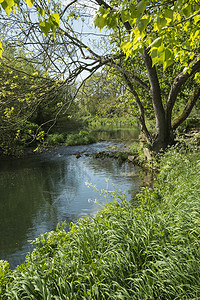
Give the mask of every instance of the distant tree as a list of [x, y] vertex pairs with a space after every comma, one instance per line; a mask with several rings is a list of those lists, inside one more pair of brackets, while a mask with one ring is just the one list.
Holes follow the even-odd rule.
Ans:
[[83, 115], [99, 116], [104, 117], [113, 117], [118, 116], [116, 117], [124, 116], [127, 111], [126, 111], [124, 103], [125, 102], [121, 99], [125, 92], [125, 87], [123, 83], [119, 82], [117, 77], [111, 76], [104, 71], [100, 73], [98, 72], [91, 76], [84, 84], [77, 95], [77, 100], [79, 104], [79, 107]]

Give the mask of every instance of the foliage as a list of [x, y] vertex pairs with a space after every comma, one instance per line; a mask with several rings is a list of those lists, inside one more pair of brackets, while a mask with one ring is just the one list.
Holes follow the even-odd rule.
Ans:
[[6, 285], [8, 283], [9, 279], [8, 279], [11, 272], [11, 270], [9, 268], [9, 263], [6, 261], [0, 260], [0, 298], [1, 296], [5, 291]]
[[[41, 19], [40, 20], [39, 26], [44, 35], [48, 35], [50, 29], [54, 35], [56, 30], [59, 26], [59, 21], [60, 17], [58, 13], [53, 13], [49, 14], [48, 9], [45, 10], [43, 5], [40, 4], [42, 3], [37, 3], [36, 7], [37, 9], [38, 15], [39, 15]], [[35, 2], [35, 0], [28, 0], [24, 1], [16, 0], [4, 0], [6, 1], [1, 1], [1, 6], [8, 16], [12, 11], [15, 12], [15, 8], [16, 8], [20, 9], [20, 5], [27, 4], [28, 7], [32, 8]], [[0, 45], [1, 46], [0, 55], [1, 57], [3, 49], [2, 46], [2, 42]]]
[[125, 92], [125, 88], [123, 82], [120, 82], [116, 76], [111, 78], [109, 75], [104, 72], [100, 73], [96, 73], [88, 79], [80, 90], [77, 96], [79, 105], [80, 112], [84, 115], [89, 115], [93, 117], [97, 116], [100, 117], [107, 117], [112, 118], [122, 117], [129, 114], [127, 107], [124, 105], [124, 101], [121, 101], [121, 96], [122, 98]]
[[[200, 96], [199, 77], [200, 64], [199, 57], [199, 38], [198, 40], [200, 15], [197, 1], [180, 0], [169, 2], [163, 1], [142, 1], [113, 0], [109, 1], [95, 0], [90, 6], [88, 1], [72, 1], [68, 3], [57, 1], [25, 1], [13, 1], [2, 2], [3, 9], [13, 9], [16, 3], [21, 4], [20, 8], [16, 7], [16, 13], [9, 18], [2, 16], [1, 31], [5, 41], [18, 40], [18, 45], [27, 51], [27, 58], [37, 64], [41, 64], [45, 71], [54, 78], [64, 79], [63, 84], [73, 85], [77, 79], [77, 85], [82, 89], [88, 78], [88, 94], [89, 102], [85, 96], [81, 108], [88, 113], [108, 116], [114, 114], [121, 115], [125, 112], [137, 116], [143, 132], [154, 151], [158, 152], [174, 142], [176, 129], [190, 114]], [[95, 14], [94, 21], [95, 25], [102, 31], [101, 39], [92, 39], [84, 32], [91, 19], [91, 14]], [[107, 83], [103, 77], [101, 85], [97, 86], [98, 73], [95, 78], [91, 75], [102, 68], [108, 74]], [[154, 130], [153, 135], [146, 124], [146, 116], [154, 119]], [[80, 83], [80, 74], [84, 74], [84, 80]], [[77, 23], [81, 29], [77, 32]], [[12, 110], [7, 112], [12, 114]]]
[[24, 146], [34, 141], [39, 141], [43, 140], [43, 129], [47, 130], [55, 121], [59, 112], [65, 113], [66, 109], [64, 107], [67, 102], [71, 101], [71, 94], [68, 88], [62, 87], [60, 82], [56, 82], [48, 77], [42, 70], [37, 68], [31, 63], [27, 61], [24, 51], [20, 50], [19, 52], [13, 47], [7, 47], [4, 51], [3, 59], [1, 60], [0, 69], [1, 73], [0, 80], [1, 93], [0, 94], [0, 118], [1, 122], [0, 129], [0, 153], [8, 155], [17, 155], [20, 153]]
[[[111, 7], [113, 3], [117, 9], [112, 9], [101, 6], [95, 20], [95, 24], [101, 29], [106, 26], [115, 29], [120, 21], [129, 23], [132, 28], [130, 28], [131, 34], [124, 39], [121, 46], [127, 57], [136, 55], [139, 51], [142, 53], [144, 46], [148, 47], [152, 57], [153, 65], [160, 63], [163, 65], [163, 71], [172, 64], [174, 60], [184, 65], [184, 61], [187, 61], [186, 57], [193, 60], [199, 48], [199, 42], [197, 38], [200, 29], [195, 26], [198, 26], [200, 19], [199, 5], [195, 0], [189, 1], [181, 0], [170, 3], [166, 3], [165, 1], [134, 1], [130, 2], [125, 0], [126, 1], [110, 1]], [[181, 39], [180, 37], [189, 36], [191, 37], [188, 39]], [[186, 69], [188, 66], [186, 63], [185, 65]], [[120, 8], [117, 6], [121, 4]]]
[[64, 226], [58, 226], [57, 231], [43, 234], [34, 241], [36, 249], [26, 257], [26, 263], [16, 268], [13, 273], [9, 275], [10, 280], [2, 299], [122, 299], [198, 299], [200, 295], [200, 271], [199, 267], [200, 259], [199, 243], [200, 233], [199, 227], [200, 213], [200, 203], [199, 199], [200, 189], [200, 158], [198, 153], [188, 153], [183, 150], [179, 152], [175, 149], [171, 149], [161, 158], [161, 170], [154, 189], [145, 188], [137, 197], [134, 206], [130, 205], [126, 200], [123, 193], [119, 191], [101, 191], [105, 197], [113, 197], [113, 203], [109, 203], [92, 219], [88, 217], [80, 219], [77, 224], [71, 224], [67, 233]]
[[63, 143], [64, 143], [65, 139], [65, 135], [63, 134], [53, 133], [55, 134], [50, 134], [47, 136], [47, 140], [46, 141], [48, 145], [57, 145]]
[[79, 131], [81, 132], [77, 133], [68, 134], [66, 139], [65, 144], [68, 146], [80, 145], [89, 144], [96, 142], [96, 140], [93, 135], [86, 131]]
[[132, 126], [136, 126], [137, 128], [138, 124], [137, 119], [132, 117], [133, 116], [127, 117], [115, 117], [111, 118], [101, 117], [92, 117], [88, 116], [90, 117], [85, 117], [84, 119], [87, 123], [90, 129], [106, 129], [113, 128], [117, 129], [120, 128], [125, 125], [129, 127]]

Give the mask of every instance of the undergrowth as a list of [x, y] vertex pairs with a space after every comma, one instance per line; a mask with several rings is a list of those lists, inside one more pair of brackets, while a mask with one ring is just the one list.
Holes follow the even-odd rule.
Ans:
[[127, 202], [123, 193], [105, 191], [105, 196], [113, 196], [113, 203], [109, 203], [92, 219], [88, 217], [82, 218], [75, 224], [70, 224], [70, 230], [66, 232], [64, 224], [58, 227], [56, 232], [45, 233], [37, 238], [34, 242], [36, 246], [35, 250], [27, 256], [25, 263], [19, 266], [12, 272], [6, 267], [0, 281], [3, 287], [1, 291], [1, 299], [102, 299], [135, 299], [140, 300], [149, 299], [200, 299], [200, 170], [200, 155], [196, 153], [181, 153], [174, 149], [170, 149], [161, 159], [161, 170], [153, 189], [145, 188], [138, 194], [134, 206]]
[[68, 135], [65, 141], [65, 143], [67, 146], [82, 145], [89, 144], [97, 142], [96, 141], [95, 137], [88, 132], [86, 131], [81, 131], [78, 133], [73, 133]]

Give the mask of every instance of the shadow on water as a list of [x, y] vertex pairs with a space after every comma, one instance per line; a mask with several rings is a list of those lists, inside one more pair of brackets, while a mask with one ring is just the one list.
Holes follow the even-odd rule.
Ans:
[[[0, 210], [1, 214], [0, 223], [0, 259], [9, 260], [11, 269], [24, 260], [24, 257], [30, 246], [27, 240], [32, 240], [42, 233], [48, 231], [55, 230], [57, 223], [66, 220], [69, 222], [76, 222], [79, 217], [87, 215], [94, 216], [103, 205], [102, 199], [99, 194], [86, 186], [85, 182], [89, 182], [101, 189], [106, 189], [106, 182], [105, 178], [109, 178], [108, 185], [109, 190], [114, 189], [113, 184], [119, 189], [126, 190], [127, 199], [131, 200], [132, 193], [139, 190], [140, 183], [137, 174], [137, 170], [134, 166], [127, 163], [123, 163], [119, 164], [117, 160], [112, 160], [111, 158], [99, 159], [94, 159], [91, 154], [104, 148], [109, 145], [109, 143], [99, 143], [88, 146], [72, 147], [60, 147], [48, 153], [33, 155], [18, 159], [7, 159], [0, 160]], [[101, 207], [93, 202], [88, 202], [88, 199], [97, 199], [102, 205]], [[82, 156], [78, 159], [75, 157], [77, 152], [82, 153]]]

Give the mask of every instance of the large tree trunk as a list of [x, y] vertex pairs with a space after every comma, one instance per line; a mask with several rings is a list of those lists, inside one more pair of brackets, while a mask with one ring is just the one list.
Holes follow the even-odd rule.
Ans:
[[171, 127], [168, 123], [166, 117], [165, 110], [163, 106], [160, 87], [158, 78], [156, 68], [155, 66], [152, 66], [152, 60], [147, 50], [148, 49], [144, 49], [143, 56], [143, 58], [147, 71], [150, 84], [150, 92], [152, 100], [155, 115], [156, 123], [156, 132], [153, 141], [152, 146], [152, 150], [158, 153], [161, 149], [165, 149], [168, 145], [173, 143], [173, 137]]

